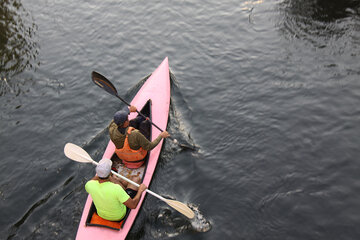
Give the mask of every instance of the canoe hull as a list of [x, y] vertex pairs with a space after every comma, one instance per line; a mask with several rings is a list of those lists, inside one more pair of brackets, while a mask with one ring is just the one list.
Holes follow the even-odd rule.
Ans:
[[[157, 126], [164, 130], [166, 129], [168, 120], [170, 101], [170, 80], [168, 58], [165, 58], [159, 66], [145, 82], [131, 102], [131, 105], [135, 106], [140, 110], [151, 99], [152, 120]], [[140, 209], [146, 193], [144, 192], [136, 209], [131, 210], [122, 228], [118, 231], [100, 227], [90, 226], [86, 226], [86, 220], [92, 201], [91, 197], [89, 194], [84, 208], [76, 237], [77, 240], [106, 239], [125, 239], [133, 224]], [[143, 178], [143, 183], [149, 186], [156, 167], [163, 143], [163, 139], [154, 149], [149, 152], [149, 157], [146, 169]], [[110, 140], [102, 158], [107, 158], [111, 159], [115, 151], [115, 145]], [[155, 139], [160, 133], [160, 131], [152, 125], [151, 134], [151, 139]], [[131, 119], [136, 117], [137, 113], [131, 113], [129, 117]]]

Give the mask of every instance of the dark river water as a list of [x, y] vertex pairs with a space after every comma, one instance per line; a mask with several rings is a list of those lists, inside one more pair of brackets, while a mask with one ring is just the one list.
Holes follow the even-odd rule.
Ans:
[[70, 161], [62, 152], [67, 141], [82, 146], [96, 160], [100, 159], [109, 139], [106, 128], [116, 110], [125, 105], [93, 84], [89, 74], [94, 70], [103, 74], [115, 84], [121, 96], [130, 101], [144, 77], [150, 74], [168, 55], [172, 75], [172, 95], [168, 131], [181, 142], [198, 146], [197, 151], [188, 151], [166, 140], [150, 190], [192, 205], [211, 226], [209, 231], [203, 232], [190, 224], [188, 220], [152, 196], [148, 196], [128, 239], [302, 239], [360, 239], [360, 26], [360, 1], [288, 0], [124, 1], [108, 1], [2, 0], [0, 4], [0, 152], [1, 156], [0, 211], [0, 239], [74, 239], [87, 195], [83, 186], [94, 174], [94, 167]]

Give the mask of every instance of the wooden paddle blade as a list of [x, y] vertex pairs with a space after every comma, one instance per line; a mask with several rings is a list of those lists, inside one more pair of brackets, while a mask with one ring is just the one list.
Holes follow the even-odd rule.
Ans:
[[195, 213], [185, 204], [178, 201], [166, 199], [166, 203], [173, 208], [184, 215], [190, 219], [193, 219], [195, 217]]
[[115, 96], [117, 96], [117, 91], [113, 84], [105, 77], [99, 73], [98, 73], [94, 71], [92, 73], [92, 81], [97, 85], [102, 88], [109, 93]]
[[64, 148], [64, 152], [65, 154], [68, 158], [78, 162], [89, 163], [93, 163], [94, 161], [86, 151], [80, 147], [72, 143], [67, 143]]

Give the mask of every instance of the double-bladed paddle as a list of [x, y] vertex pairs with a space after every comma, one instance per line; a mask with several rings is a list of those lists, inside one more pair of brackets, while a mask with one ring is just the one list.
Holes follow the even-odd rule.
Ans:
[[[112, 95], [117, 97], [118, 98], [124, 103], [128, 106], [130, 106], [131, 105], [118, 95], [117, 91], [113, 84], [105, 77], [99, 73], [94, 71], [93, 71], [91, 75], [92, 77], [92, 81], [98, 86], [106, 91]], [[182, 144], [179, 144], [181, 147], [186, 148], [193, 150], [197, 150], [195, 146], [190, 146]], [[154, 126], [160, 131], [162, 132], [164, 131], [160, 128], [154, 123], [149, 119], [150, 123]], [[137, 113], [145, 118], [147, 117], [137, 110], [136, 111]], [[172, 138], [175, 144], [179, 142], [177, 140]]]
[[[99, 164], [98, 163], [92, 159], [88, 153], [82, 148], [81, 147], [71, 143], [67, 143], [64, 148], [64, 152], [67, 157], [72, 160], [83, 163], [91, 163], [95, 165]], [[178, 201], [174, 200], [167, 199], [153, 192], [148, 189], [145, 190], [150, 194], [167, 203], [168, 205], [176, 210], [190, 219], [194, 218], [195, 215], [193, 211], [185, 204]], [[113, 174], [130, 183], [138, 187], [140, 185], [123, 176], [114, 171], [111, 171]]]

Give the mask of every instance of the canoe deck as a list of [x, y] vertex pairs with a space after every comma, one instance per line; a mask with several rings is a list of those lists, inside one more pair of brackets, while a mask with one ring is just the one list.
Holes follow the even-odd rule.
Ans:
[[121, 175], [129, 179], [134, 176], [140, 177], [140, 179], [142, 179], [144, 175], [146, 167], [145, 165], [142, 166], [136, 169], [132, 169], [128, 168], [122, 163], [121, 164], [121, 160], [117, 160], [119, 159], [115, 157], [112, 158], [113, 162], [113, 167], [116, 168], [117, 172]]

